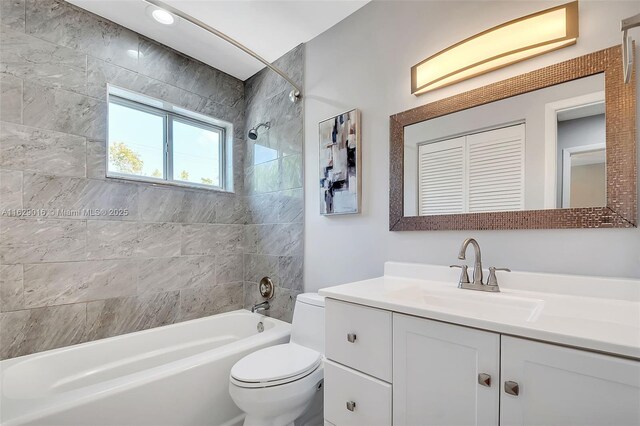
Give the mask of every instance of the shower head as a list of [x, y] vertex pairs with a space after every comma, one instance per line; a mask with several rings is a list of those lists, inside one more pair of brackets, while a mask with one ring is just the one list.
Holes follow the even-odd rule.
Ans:
[[270, 122], [264, 122], [266, 123], [261, 123], [254, 127], [248, 131], [248, 135], [249, 139], [254, 140], [258, 139], [258, 130], [260, 127], [264, 127], [268, 130], [270, 127]]

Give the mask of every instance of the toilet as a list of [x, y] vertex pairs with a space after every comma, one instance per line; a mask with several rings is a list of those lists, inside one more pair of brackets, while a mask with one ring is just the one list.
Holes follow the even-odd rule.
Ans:
[[322, 424], [322, 399], [324, 348], [324, 298], [314, 293], [305, 293], [297, 296], [294, 311], [290, 342], [265, 348], [252, 353], [239, 360], [231, 369], [229, 389], [231, 397], [238, 407], [245, 412], [244, 426], [309, 426]]

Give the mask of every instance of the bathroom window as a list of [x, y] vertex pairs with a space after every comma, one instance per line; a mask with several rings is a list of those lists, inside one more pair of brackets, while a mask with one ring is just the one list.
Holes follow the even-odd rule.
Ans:
[[227, 140], [230, 128], [228, 124], [199, 114], [180, 109], [166, 103], [122, 90], [113, 88], [109, 93], [107, 168], [107, 177], [128, 179], [220, 190], [233, 190], [227, 183], [229, 172], [226, 159], [231, 147]]

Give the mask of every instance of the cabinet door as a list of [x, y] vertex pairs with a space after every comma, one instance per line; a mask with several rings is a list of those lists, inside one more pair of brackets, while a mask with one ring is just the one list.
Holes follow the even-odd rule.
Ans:
[[[498, 334], [397, 314], [393, 314], [393, 425], [457, 425], [497, 425], [499, 408], [499, 347], [500, 339]], [[480, 383], [479, 374], [490, 375], [490, 384]]]
[[[503, 336], [501, 350], [502, 363], [501, 408], [501, 426], [519, 425], [604, 425], [627, 426], [640, 425], [640, 362], [558, 346]], [[506, 393], [504, 385], [505, 380], [518, 383], [518, 396]]]

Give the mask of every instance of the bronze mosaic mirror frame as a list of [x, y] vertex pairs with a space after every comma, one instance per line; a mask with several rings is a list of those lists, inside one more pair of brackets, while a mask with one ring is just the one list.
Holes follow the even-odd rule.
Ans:
[[[481, 230], [579, 228], [631, 228], [637, 226], [637, 164], [636, 125], [636, 95], [635, 70], [628, 85], [623, 82], [621, 46], [615, 46], [498, 82], [390, 116], [390, 175], [389, 226], [391, 231], [438, 230]], [[426, 216], [404, 216], [404, 127], [434, 118], [599, 73], [604, 73], [605, 93], [607, 200], [607, 207], [573, 208], [482, 213], [472, 213]]]

